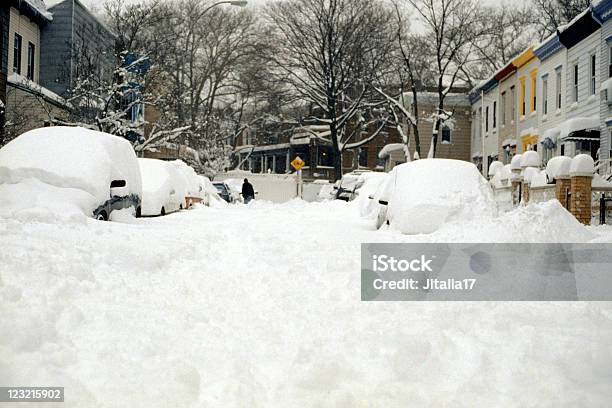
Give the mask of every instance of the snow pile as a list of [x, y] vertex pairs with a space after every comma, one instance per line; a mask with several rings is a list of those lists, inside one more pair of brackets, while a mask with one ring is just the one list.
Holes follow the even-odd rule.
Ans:
[[393, 143], [385, 145], [378, 154], [379, 159], [384, 159], [388, 157], [392, 152], [404, 150], [405, 144], [401, 143]]
[[600, 175], [596, 173], [593, 176], [592, 183], [592, 187], [595, 188], [612, 188], [612, 182], [609, 181], [605, 179]]
[[539, 155], [536, 151], [527, 151], [522, 154], [521, 159], [520, 165], [522, 168], [531, 167], [539, 167], [541, 163], [541, 161]]
[[548, 176], [551, 180], [556, 179], [569, 177], [570, 175], [571, 162], [572, 162], [571, 158], [564, 156], [557, 156], [549, 160], [546, 167], [546, 172]]
[[85, 225], [42, 224], [0, 220], [0, 306], [0, 376], [16, 384], [58, 384], [67, 388], [65, 407], [368, 407], [527, 407], [539, 405], [606, 407], [612, 398], [612, 347], [612, 305], [608, 302], [364, 302], [360, 301], [360, 242], [534, 242], [553, 241], [584, 242], [592, 236], [555, 202], [525, 206], [502, 216], [447, 224], [431, 235], [404, 235], [391, 231], [368, 231], [345, 202], [307, 203], [296, 199], [280, 206], [257, 202], [252, 206], [231, 206], [185, 212], [169, 217], [142, 220], [138, 225], [89, 222]]
[[530, 183], [531, 187], [543, 187], [549, 185], [548, 178], [547, 174], [545, 170], [537, 171], [536, 169], [537, 173], [533, 174], [531, 177]]
[[0, 184], [0, 219], [13, 219], [23, 221], [51, 223], [85, 223], [88, 217], [99, 204], [93, 195], [79, 189], [52, 186], [30, 177], [14, 184]]
[[512, 159], [510, 165], [511, 163], [511, 170], [519, 170], [521, 169], [522, 155], [514, 155]]
[[388, 217], [391, 227], [407, 234], [430, 233], [441, 227], [444, 223], [459, 219], [467, 220], [495, 213], [495, 206], [491, 189], [487, 182], [480, 174], [475, 166], [471, 163], [461, 161], [442, 159], [425, 159], [396, 166], [393, 183], [394, 187], [389, 198]]
[[523, 172], [523, 179], [525, 183], [530, 184], [534, 178], [538, 176], [540, 172], [537, 168], [531, 167], [527, 167]]
[[[142, 190], [140, 173], [135, 154], [129, 142], [122, 138], [103, 133], [76, 127], [51, 127], [33, 130], [25, 133], [10, 142], [0, 150], [0, 184], [17, 184], [33, 178], [54, 188], [45, 188], [45, 195], [53, 191], [59, 193], [54, 201], [59, 202], [66, 201], [66, 205], [72, 208], [81, 208], [86, 216], [90, 216], [95, 208], [110, 199], [110, 185], [112, 180], [126, 180], [126, 193], [140, 196]], [[77, 202], [68, 202], [76, 196], [71, 193], [67, 193], [61, 189], [80, 190], [92, 196], [93, 200], [77, 198]], [[48, 207], [45, 200], [34, 201], [44, 213], [51, 208], [51, 203]], [[21, 198], [24, 202], [37, 192], [25, 193], [25, 186]], [[12, 190], [4, 188], [4, 195]], [[57, 205], [53, 205], [53, 210], [58, 210]]]
[[529, 204], [525, 206], [520, 206], [497, 217], [484, 216], [476, 220], [467, 220], [461, 219], [445, 224], [436, 232], [427, 237], [428, 242], [515, 242], [519, 243], [542, 242], [558, 242], [571, 243], [586, 242], [596, 237], [560, 204], [557, 200], [551, 200], [546, 202]]
[[510, 164], [503, 166], [497, 170], [491, 179], [491, 185], [496, 188], [501, 188], [510, 186], [509, 181], [512, 175], [511, 170], [511, 165]]
[[570, 169], [570, 176], [590, 176], [594, 174], [595, 170], [594, 162], [593, 158], [589, 155], [583, 154], [579, 154], [572, 159]]
[[489, 166], [488, 176], [491, 177], [495, 176], [495, 175], [498, 171], [504, 167], [504, 165], [502, 162], [498, 161], [493, 161]]

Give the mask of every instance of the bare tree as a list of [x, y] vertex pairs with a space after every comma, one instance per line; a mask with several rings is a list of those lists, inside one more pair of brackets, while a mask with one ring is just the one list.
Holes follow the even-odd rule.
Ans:
[[430, 67], [435, 83], [435, 88], [437, 96], [437, 106], [432, 118], [433, 126], [431, 145], [428, 157], [435, 157], [439, 132], [444, 124], [452, 119], [452, 112], [445, 110], [445, 98], [457, 84], [465, 71], [465, 67], [477, 59], [474, 52], [474, 43], [485, 34], [486, 30], [481, 22], [483, 17], [477, 0], [407, 0], [412, 7], [422, 27], [421, 35], [428, 40], [430, 46], [426, 48], [432, 59]]
[[[273, 3], [267, 8], [267, 15], [272, 24], [275, 41], [269, 55], [276, 65], [276, 74], [289, 85], [296, 98], [313, 106], [313, 121], [329, 125], [329, 130], [323, 138], [330, 141], [332, 148], [332, 158], [336, 177], [342, 177], [342, 153], [345, 149], [358, 147], [373, 139], [356, 141], [355, 137], [361, 133], [354, 131], [364, 123], [359, 118], [369, 106], [366, 101], [372, 80], [385, 63], [388, 45], [391, 41], [388, 22], [391, 14], [381, 2], [365, 0], [289, 0]], [[358, 122], [348, 131], [351, 121]]]

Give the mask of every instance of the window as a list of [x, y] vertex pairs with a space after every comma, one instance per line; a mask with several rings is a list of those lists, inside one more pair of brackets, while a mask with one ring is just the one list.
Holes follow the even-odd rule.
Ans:
[[441, 143], [444, 144], [450, 144], [451, 142], [451, 130], [448, 126], [444, 125], [442, 128], [442, 134]]
[[596, 91], [596, 56], [594, 53], [590, 58], [590, 93], [591, 95], [595, 95]]
[[542, 111], [543, 115], [547, 115], [548, 111], [547, 107], [548, 105], [548, 77], [543, 77], [542, 80]]
[[497, 101], [494, 101], [493, 104], [492, 121], [493, 129], [496, 129], [497, 121], [497, 114], [496, 116], [497, 108]]
[[33, 81], [36, 79], [34, 78], [35, 72], [35, 45], [30, 42], [28, 44], [28, 59], [27, 74], [27, 78]]
[[561, 91], [562, 81], [562, 76], [561, 69], [558, 69], [556, 73], [556, 93], [557, 107], [556, 105], [557, 110], [560, 110], [562, 106], [562, 95]]
[[612, 78], [612, 46], [610, 46], [608, 50], [609, 59], [608, 66], [609, 70], [608, 68], [609, 75], [608, 73], [609, 78]]
[[506, 123], [506, 92], [502, 92], [501, 97], [501, 107], [500, 105], [501, 111], [501, 123], [503, 127]]
[[530, 89], [531, 95], [530, 112], [534, 112], [535, 111], [537, 106], [536, 93], [536, 80], [537, 70], [534, 70], [530, 72]]
[[578, 64], [574, 64], [573, 69], [573, 88], [572, 93], [573, 101], [576, 102], [578, 101]]
[[513, 85], [510, 89], [511, 95], [511, 121], [515, 121], [514, 120], [516, 116], [516, 101], [515, 88]]
[[16, 74], [21, 74], [21, 70], [22, 42], [22, 38], [19, 34], [15, 33], [14, 39], [14, 43], [13, 66], [13, 72], [18, 73]]
[[526, 97], [525, 92], [525, 77], [521, 77], [520, 80], [520, 114], [522, 117], [525, 116], [526, 111], [525, 98]]
[[359, 150], [358, 159], [358, 163], [359, 167], [367, 167], [368, 165], [368, 148], [366, 147], [361, 147]]
[[487, 106], [485, 112], [485, 133], [487, 133], [489, 129], [489, 106]]

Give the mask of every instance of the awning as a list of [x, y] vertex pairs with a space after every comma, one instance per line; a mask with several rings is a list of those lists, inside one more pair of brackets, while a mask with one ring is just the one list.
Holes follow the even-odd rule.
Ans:
[[588, 141], [595, 140], [599, 141], [600, 137], [600, 133], [599, 129], [591, 129], [587, 130], [581, 130], [570, 133], [563, 141]]
[[516, 139], [505, 139], [502, 143], [502, 147], [504, 147], [504, 148], [508, 146], [513, 147], [517, 145]]
[[[599, 137], [599, 129], [600, 125], [599, 116], [595, 116], [591, 117], [580, 117], [569, 119], [565, 121], [556, 128], [559, 130], [559, 137], [561, 141], [582, 140], [591, 140]], [[584, 134], [588, 132], [588, 136]]]
[[477, 152], [472, 155], [472, 159], [481, 158], [482, 158], [482, 154], [481, 152]]

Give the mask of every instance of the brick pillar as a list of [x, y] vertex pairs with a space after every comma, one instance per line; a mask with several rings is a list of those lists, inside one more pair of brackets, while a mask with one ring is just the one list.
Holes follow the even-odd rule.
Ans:
[[592, 176], [578, 175], [573, 175], [570, 182], [571, 187], [570, 212], [582, 223], [589, 226], [591, 219], [591, 213], [592, 191], [591, 185], [592, 181]]
[[571, 189], [571, 179], [568, 177], [559, 178], [555, 179], [556, 185], [555, 193], [557, 199], [565, 209], [566, 208], [569, 212], [570, 210], [567, 200], [567, 194]]
[[529, 193], [530, 189], [530, 183], [524, 182], [522, 184], [522, 201], [525, 205], [526, 204], [529, 202], [529, 197], [530, 197]]
[[523, 181], [521, 176], [518, 176], [513, 174], [511, 180], [512, 202], [512, 206], [516, 206], [520, 203], [521, 199], [521, 197], [519, 194], [520, 189], [521, 191], [521, 186]]

